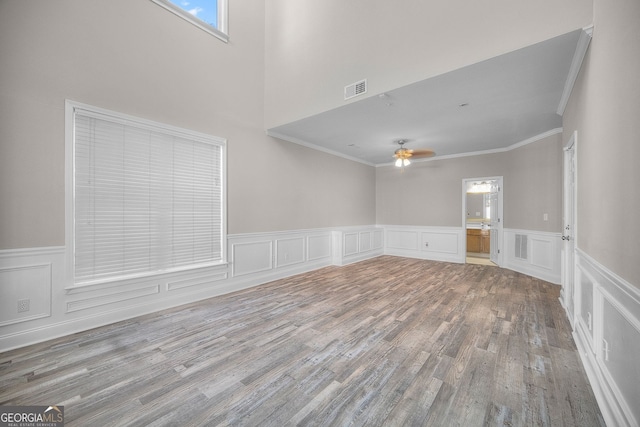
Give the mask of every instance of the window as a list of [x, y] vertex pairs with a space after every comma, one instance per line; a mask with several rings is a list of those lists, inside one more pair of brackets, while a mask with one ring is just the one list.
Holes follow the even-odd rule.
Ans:
[[152, 0], [152, 1], [178, 16], [188, 21], [207, 32], [217, 37], [226, 42], [228, 41], [227, 22], [228, 22], [227, 5], [227, 0]]
[[84, 105], [67, 102], [67, 120], [71, 167], [68, 188], [68, 229], [73, 234], [68, 237], [72, 251], [69, 255], [73, 265], [69, 267], [75, 284], [100, 282], [223, 263], [225, 259], [225, 140]]

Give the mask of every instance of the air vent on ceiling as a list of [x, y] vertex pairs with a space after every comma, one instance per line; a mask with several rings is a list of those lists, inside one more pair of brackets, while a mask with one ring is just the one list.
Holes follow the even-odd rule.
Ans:
[[349, 85], [345, 86], [344, 91], [344, 99], [346, 100], [362, 94], [367, 92], [367, 80], [365, 79], [360, 81], [359, 81]]

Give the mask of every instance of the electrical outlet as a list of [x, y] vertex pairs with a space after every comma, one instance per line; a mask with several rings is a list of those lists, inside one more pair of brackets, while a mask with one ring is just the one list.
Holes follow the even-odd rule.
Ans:
[[543, 214], [543, 219], [544, 221], [548, 221], [548, 214], [546, 213]]
[[30, 309], [30, 299], [21, 299], [17, 301], [17, 312], [19, 313], [24, 312], [28, 312]]

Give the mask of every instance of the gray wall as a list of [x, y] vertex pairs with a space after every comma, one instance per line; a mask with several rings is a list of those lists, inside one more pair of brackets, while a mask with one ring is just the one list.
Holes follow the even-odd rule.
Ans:
[[[448, 159], [415, 162], [403, 171], [393, 166], [376, 168], [376, 219], [379, 224], [426, 226], [462, 226], [462, 180], [469, 178], [504, 176], [504, 227], [537, 231], [560, 232], [562, 227], [562, 199], [562, 165], [561, 134], [557, 134], [506, 152]], [[548, 213], [548, 221], [543, 220], [543, 213]]]
[[640, 288], [640, 222], [637, 214], [640, 210], [640, 169], [637, 162], [640, 157], [640, 86], [637, 81], [640, 74], [640, 56], [638, 52], [640, 44], [640, 3], [636, 0], [595, 0], [593, 38], [564, 116], [564, 142], [568, 141], [574, 130], [578, 130], [577, 165], [578, 169], [577, 246], [597, 261], [635, 286]]
[[230, 43], [226, 44], [180, 19], [148, 0], [60, 0], [4, 1], [0, 3], [0, 201], [0, 249], [64, 245], [65, 146], [64, 133], [64, 106], [67, 99], [206, 133], [228, 139], [228, 232], [235, 233], [368, 224], [375, 222], [374, 168], [331, 156], [268, 137], [264, 133], [264, 113], [265, 3], [236, 0], [230, 1]]

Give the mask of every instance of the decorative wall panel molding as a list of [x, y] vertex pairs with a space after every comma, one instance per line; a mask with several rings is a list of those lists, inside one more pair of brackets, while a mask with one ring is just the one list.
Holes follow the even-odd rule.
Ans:
[[385, 252], [389, 254], [395, 250], [406, 251], [419, 251], [419, 244], [420, 238], [418, 229], [408, 230], [410, 229], [400, 229], [389, 227], [385, 227], [385, 238], [386, 236]]
[[367, 231], [365, 232], [360, 232], [358, 237], [359, 239], [359, 252], [364, 252], [369, 251], [372, 247], [372, 237], [371, 232]]
[[56, 300], [53, 292], [55, 284], [61, 282], [65, 247], [48, 247], [46, 248], [33, 248], [10, 250], [0, 250], [0, 334], [4, 331], [16, 331], [25, 329], [34, 323], [49, 323], [55, 314]]
[[[258, 285], [263, 283], [331, 265], [333, 254], [332, 229], [308, 230], [230, 235], [227, 243], [229, 264], [162, 273], [136, 278], [73, 287], [71, 279], [66, 277], [65, 247], [41, 248], [0, 251], [0, 352], [130, 318]], [[382, 238], [373, 232], [371, 227], [352, 227], [356, 237], [356, 257], [361, 256], [358, 237], [360, 232], [369, 233], [368, 240], [382, 242]], [[19, 302], [22, 308], [29, 307], [28, 311], [18, 311]], [[365, 253], [369, 256], [375, 252], [370, 250]]]
[[212, 274], [201, 276], [191, 277], [186, 279], [171, 281], [166, 282], [166, 291], [172, 291], [181, 290], [187, 288], [191, 288], [209, 286], [214, 282], [217, 282], [222, 280], [227, 279], [228, 276], [226, 272], [216, 274]]
[[372, 227], [353, 227], [333, 231], [333, 265], [341, 266], [382, 255], [384, 252], [383, 244], [384, 240], [383, 236], [384, 232], [381, 228], [370, 226]]
[[230, 248], [232, 271], [232, 276], [235, 277], [250, 274], [254, 274], [274, 269], [273, 254], [274, 241], [270, 240], [267, 241], [239, 242], [235, 243], [231, 243]]
[[330, 233], [327, 233], [319, 235], [311, 235], [307, 237], [307, 242], [308, 252], [307, 261], [313, 261], [325, 259], [330, 259], [332, 255], [332, 249], [331, 245], [332, 237]]
[[445, 254], [456, 256], [461, 252], [459, 242], [459, 233], [455, 232], [445, 232], [447, 231], [439, 232], [430, 231], [421, 233], [421, 250], [425, 252]]
[[32, 320], [44, 317], [49, 317], [51, 313], [52, 269], [51, 263], [45, 263], [7, 267], [0, 267], [0, 326]]
[[276, 239], [276, 268], [289, 266], [304, 263], [306, 260], [307, 251], [306, 250], [306, 239], [303, 235], [298, 237], [281, 239]]
[[129, 289], [103, 293], [97, 296], [80, 299], [67, 302], [67, 313], [72, 313], [78, 311], [95, 309], [99, 307], [108, 306], [117, 304], [121, 306], [133, 301], [156, 294], [160, 293], [160, 284], [153, 284], [146, 286], [136, 286]]
[[[278, 279], [332, 265], [341, 266], [385, 254], [460, 263], [465, 262], [465, 230], [461, 227], [370, 226], [319, 229], [228, 235], [227, 244], [230, 264], [154, 275], [148, 277], [77, 287], [71, 286], [72, 281], [65, 276], [65, 247], [26, 249], [0, 252], [0, 279], [2, 296], [9, 295], [14, 299], [22, 297], [5, 290], [22, 280], [28, 282], [36, 296], [30, 298], [31, 307], [49, 306], [49, 311], [37, 311], [46, 317], [28, 318], [7, 317], [0, 326], [0, 351], [22, 346], [96, 327], [152, 312], [247, 288]], [[538, 277], [531, 273], [554, 271], [554, 257], [552, 253], [533, 256], [534, 262], [525, 273]], [[542, 233], [524, 232], [531, 236], [533, 254], [547, 249], [552, 237]], [[15, 272], [24, 267], [30, 278], [19, 278]], [[17, 300], [7, 307], [17, 310]]]
[[420, 227], [383, 225], [385, 232], [385, 254], [415, 258], [449, 262], [464, 263], [466, 255], [465, 240], [465, 230], [460, 227]]
[[359, 233], [355, 232], [349, 233], [343, 233], [343, 250], [342, 255], [344, 259], [348, 257], [359, 253]]
[[[561, 284], [561, 268], [560, 257], [562, 242], [560, 233], [554, 233], [514, 229], [504, 229], [503, 260], [503, 267], [525, 274], [556, 284]], [[526, 242], [526, 248], [518, 246], [518, 242]], [[524, 258], [522, 254], [526, 254]]]
[[578, 249], [576, 255], [575, 306], [574, 313], [576, 326], [573, 335], [592, 387], [607, 425], [626, 426], [638, 426], [640, 421], [640, 387], [640, 371], [638, 367], [638, 356], [640, 352], [640, 289], [625, 281]]

